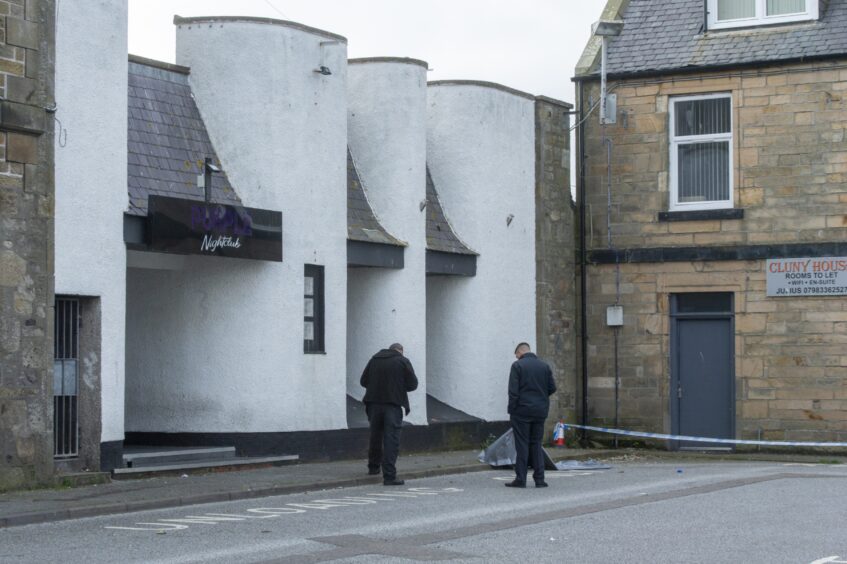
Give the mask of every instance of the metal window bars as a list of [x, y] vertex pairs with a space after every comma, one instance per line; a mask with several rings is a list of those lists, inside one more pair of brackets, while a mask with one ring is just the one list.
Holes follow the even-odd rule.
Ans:
[[54, 399], [54, 459], [73, 458], [78, 456], [79, 436], [78, 413], [78, 377], [80, 304], [78, 299], [68, 298], [55, 298], [53, 393]]

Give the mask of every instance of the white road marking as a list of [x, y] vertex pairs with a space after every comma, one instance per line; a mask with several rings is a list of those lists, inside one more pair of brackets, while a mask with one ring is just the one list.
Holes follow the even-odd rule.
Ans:
[[[555, 479], [562, 478], [569, 478], [577, 476], [582, 476], [591, 475], [596, 472], [590, 471], [567, 471], [569, 472], [557, 473], [553, 474], [551, 473], [545, 474], [545, 480], [553, 478]], [[502, 481], [510, 481], [514, 480], [514, 476], [498, 476], [496, 477], [492, 477], [493, 480]]]
[[232, 522], [241, 522], [251, 519], [262, 519], [275, 518], [285, 515], [306, 513], [311, 510], [328, 510], [359, 505], [367, 505], [388, 502], [400, 501], [404, 498], [414, 498], [451, 493], [464, 492], [462, 488], [440, 488], [418, 487], [389, 493], [367, 493], [360, 496], [350, 496], [335, 498], [319, 499], [301, 503], [288, 503], [281, 507], [262, 507], [245, 509], [246, 515], [237, 515], [222, 513], [207, 513], [203, 515], [189, 515], [179, 518], [162, 518], [153, 523], [135, 523], [136, 526], [105, 526], [106, 529], [137, 531], [150, 531], [158, 533], [188, 529], [191, 524], [215, 525]]
[[116, 526], [104, 527], [111, 529], [143, 531], [166, 532], [164, 531], [187, 529], [188, 525], [181, 525], [158, 522], [159, 523], [150, 523], [142, 522], [135, 525], [148, 525], [151, 527], [126, 527]]
[[839, 556], [835, 555], [837, 556], [832, 556], [819, 559], [810, 564], [847, 564], [847, 560], [838, 560]]

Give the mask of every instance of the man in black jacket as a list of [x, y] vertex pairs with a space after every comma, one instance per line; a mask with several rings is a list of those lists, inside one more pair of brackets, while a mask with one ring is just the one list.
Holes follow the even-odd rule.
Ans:
[[403, 356], [403, 346], [395, 342], [387, 349], [381, 350], [370, 359], [361, 376], [360, 385], [367, 389], [363, 400], [370, 424], [370, 440], [368, 458], [369, 474], [378, 474], [381, 465], [384, 485], [403, 485], [405, 481], [397, 479], [395, 465], [399, 450], [400, 436], [404, 409], [407, 416], [410, 412], [410, 407], [407, 392], [414, 391], [418, 385], [418, 381], [410, 361]]
[[536, 487], [547, 487], [544, 477], [544, 462], [542, 446], [543, 426], [549, 410], [549, 396], [556, 391], [551, 369], [548, 364], [531, 352], [530, 346], [526, 343], [520, 343], [515, 350], [516, 361], [511, 366], [508, 391], [508, 410], [513, 431], [516, 449], [515, 480], [506, 484], [507, 487], [525, 488], [528, 463], [528, 457], [534, 469], [533, 476]]

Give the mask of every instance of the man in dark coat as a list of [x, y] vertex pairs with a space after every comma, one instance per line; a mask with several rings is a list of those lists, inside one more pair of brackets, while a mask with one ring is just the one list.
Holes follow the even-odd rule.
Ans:
[[516, 447], [515, 480], [504, 485], [508, 487], [525, 488], [528, 463], [528, 457], [534, 470], [533, 477], [536, 487], [547, 487], [544, 477], [544, 462], [542, 446], [543, 426], [549, 410], [549, 396], [556, 391], [551, 369], [548, 364], [531, 352], [530, 346], [526, 343], [520, 343], [515, 350], [516, 361], [511, 366], [508, 390], [508, 409]]
[[403, 356], [403, 346], [395, 342], [387, 349], [381, 350], [370, 359], [361, 376], [360, 385], [367, 389], [363, 400], [370, 425], [370, 440], [368, 458], [369, 474], [378, 474], [381, 465], [384, 485], [403, 485], [405, 481], [397, 479], [395, 463], [399, 452], [400, 435], [404, 409], [406, 416], [411, 412], [407, 393], [416, 389], [418, 385], [418, 381], [410, 361]]

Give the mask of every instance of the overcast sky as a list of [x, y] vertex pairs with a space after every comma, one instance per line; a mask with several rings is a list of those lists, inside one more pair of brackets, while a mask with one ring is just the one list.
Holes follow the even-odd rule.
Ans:
[[394, 56], [411, 57], [427, 61], [431, 69], [428, 80], [467, 79], [492, 81], [537, 95], [544, 95], [573, 102], [574, 90], [570, 79], [577, 61], [590, 35], [590, 24], [599, 17], [606, 0], [213, 0], [129, 0], [129, 53], [174, 63], [175, 35], [172, 16], [240, 15], [286, 19], [342, 35], [348, 38], [348, 57]]

